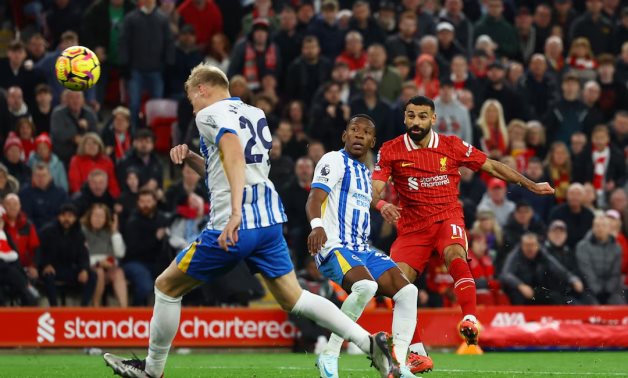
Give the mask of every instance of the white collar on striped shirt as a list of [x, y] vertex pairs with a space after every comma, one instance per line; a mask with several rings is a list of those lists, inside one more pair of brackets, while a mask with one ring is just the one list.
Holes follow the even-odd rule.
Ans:
[[[432, 130], [434, 129], [430, 130], [430, 141], [428, 144], [427, 148], [437, 148], [439, 144], [439, 139], [440, 139], [437, 133]], [[414, 142], [410, 137], [409, 139], [408, 133], [404, 134], [404, 139], [405, 145], [408, 151], [419, 149], [420, 147], [416, 144]]]

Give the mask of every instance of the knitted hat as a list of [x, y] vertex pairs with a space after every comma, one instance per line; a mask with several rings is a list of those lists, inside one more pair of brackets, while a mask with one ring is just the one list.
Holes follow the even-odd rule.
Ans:
[[37, 145], [41, 143], [47, 144], [49, 148], [52, 148], [52, 144], [51, 139], [48, 134], [49, 133], [43, 132], [35, 139], [35, 144]]
[[4, 145], [4, 150], [2, 151], [6, 152], [9, 148], [13, 146], [17, 146], [22, 150], [23, 150], [23, 146], [21, 141], [18, 136], [14, 132], [10, 132], [8, 135]]

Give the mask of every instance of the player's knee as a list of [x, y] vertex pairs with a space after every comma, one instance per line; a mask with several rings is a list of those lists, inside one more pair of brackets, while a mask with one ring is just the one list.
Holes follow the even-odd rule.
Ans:
[[466, 261], [466, 252], [464, 248], [460, 245], [456, 244], [447, 247], [444, 251], [444, 255], [446, 264], [449, 265], [454, 259], [459, 258], [460, 258]]
[[418, 297], [418, 288], [413, 284], [408, 284], [401, 288], [398, 292], [398, 293], [402, 293], [402, 296], [407, 297]]
[[351, 288], [352, 294], [355, 293], [359, 297], [361, 302], [365, 304], [376, 294], [378, 287], [377, 282], [370, 280], [360, 280], [353, 284]]

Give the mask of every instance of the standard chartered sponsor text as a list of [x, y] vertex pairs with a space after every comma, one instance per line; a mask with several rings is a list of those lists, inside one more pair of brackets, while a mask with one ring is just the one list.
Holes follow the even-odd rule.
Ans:
[[[191, 319], [183, 320], [180, 325], [179, 330], [182, 337], [187, 339], [204, 338], [222, 339], [227, 338], [245, 339], [268, 338], [272, 339], [287, 338], [294, 338], [298, 331], [296, 327], [289, 321], [261, 320], [243, 320], [238, 317], [232, 319], [216, 320], [208, 320], [195, 316]], [[149, 321], [132, 317], [122, 320], [85, 320], [78, 316], [64, 322], [64, 339], [98, 339], [102, 338], [125, 339], [139, 338], [146, 340], [149, 336]]]

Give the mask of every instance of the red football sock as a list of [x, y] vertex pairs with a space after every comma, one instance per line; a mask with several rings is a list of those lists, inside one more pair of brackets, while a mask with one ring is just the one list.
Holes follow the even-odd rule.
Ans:
[[449, 272], [454, 280], [454, 291], [461, 308], [463, 315], [476, 315], [476, 286], [468, 265], [466, 261], [461, 258], [455, 258], [451, 263], [449, 267]]

